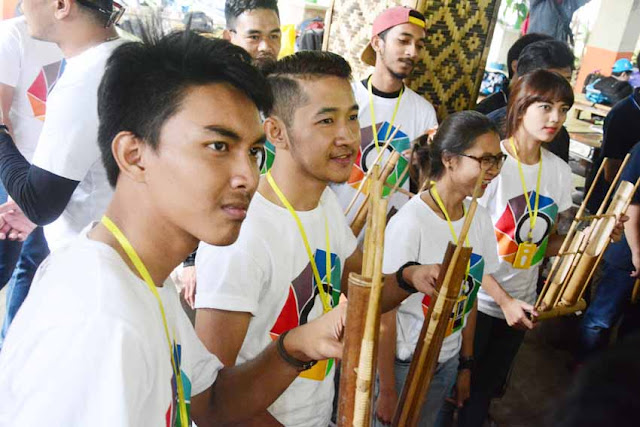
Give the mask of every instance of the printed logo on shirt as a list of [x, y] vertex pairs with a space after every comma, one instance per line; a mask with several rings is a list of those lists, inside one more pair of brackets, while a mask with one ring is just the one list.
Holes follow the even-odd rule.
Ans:
[[276, 150], [274, 145], [268, 141], [265, 141], [264, 150], [265, 150], [264, 155], [259, 166], [260, 174], [263, 175], [267, 173], [271, 168], [275, 159]]
[[27, 95], [35, 118], [44, 121], [46, 113], [46, 104], [48, 96], [55, 85], [63, 73], [67, 62], [63, 59], [63, 60], [52, 63], [44, 66], [38, 74], [33, 82], [27, 91]]
[[[508, 202], [503, 213], [495, 224], [494, 229], [498, 245], [498, 252], [501, 260], [513, 264], [520, 243], [527, 241], [527, 237], [530, 230], [530, 215], [527, 205], [525, 195], [519, 195]], [[548, 236], [555, 223], [558, 211], [558, 207], [552, 198], [540, 195], [539, 200], [539, 209], [535, 226], [532, 235], [532, 243], [536, 244], [538, 248], [532, 259], [531, 266], [538, 264], [544, 257], [548, 242]], [[530, 193], [530, 206], [535, 207], [535, 190]]]
[[[322, 314], [322, 304], [320, 300], [318, 287], [309, 262], [298, 277], [293, 280], [289, 288], [289, 292], [286, 302], [270, 332], [271, 340], [275, 340], [283, 333], [318, 317]], [[323, 288], [331, 297], [330, 306], [334, 307], [339, 303], [340, 293], [340, 286], [342, 274], [340, 257], [331, 252], [331, 271], [327, 278], [326, 269], [326, 252], [317, 248], [314, 257], [323, 284]], [[318, 362], [312, 369], [301, 373], [300, 377], [321, 381], [329, 374], [334, 364], [333, 360]]]
[[[355, 189], [357, 189], [367, 172], [372, 166], [378, 154], [378, 149], [375, 144], [373, 136], [373, 128], [370, 126], [361, 129], [361, 145], [349, 179], [348, 184]], [[397, 132], [386, 151], [383, 155], [380, 164], [384, 166], [387, 160], [394, 151], [402, 152], [410, 148], [411, 139], [401, 130]], [[390, 188], [394, 187], [398, 181], [402, 177], [399, 187], [408, 181], [408, 172], [402, 176], [408, 165], [408, 161], [402, 156], [398, 162], [394, 170], [387, 180], [387, 186], [383, 190], [383, 196], [387, 196], [390, 192]], [[386, 122], [376, 125], [380, 150], [386, 144], [387, 135], [391, 136], [395, 132], [395, 127], [389, 128], [389, 123]]]
[[[175, 373], [173, 373], [171, 379], [172, 399], [168, 409], [165, 415], [166, 427], [183, 427], [180, 420], [179, 413], [177, 385]], [[174, 343], [173, 349], [174, 353], [174, 358], [180, 371], [183, 387], [185, 401], [187, 412], [187, 417], [189, 421], [187, 427], [191, 426], [190, 403], [192, 385], [189, 378], [181, 368], [181, 345]]]
[[[472, 252], [470, 260], [469, 274], [462, 284], [459, 297], [454, 306], [445, 334], [446, 337], [462, 329], [466, 322], [467, 315], [472, 309], [482, 282], [485, 263], [483, 257]], [[425, 295], [422, 301], [422, 305], [423, 313], [426, 319], [431, 301], [431, 296]]]

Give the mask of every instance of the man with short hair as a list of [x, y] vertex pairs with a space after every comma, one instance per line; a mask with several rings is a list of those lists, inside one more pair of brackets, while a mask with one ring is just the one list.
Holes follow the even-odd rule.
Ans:
[[[17, 148], [27, 161], [31, 160], [42, 128], [46, 110], [47, 96], [64, 70], [64, 64], [60, 50], [55, 44], [36, 40], [29, 36], [24, 16], [0, 22], [0, 90], [0, 124], [5, 124], [14, 137]], [[8, 283], [5, 317], [0, 338], [0, 347], [14, 316], [26, 297], [33, 277], [41, 261], [48, 255], [49, 251], [42, 228], [38, 227], [24, 242], [5, 240], [0, 240], [0, 289]], [[0, 203], [7, 202], [8, 194], [0, 181]]]
[[[115, 191], [103, 219], [89, 226], [65, 247], [52, 253], [41, 266], [30, 294], [10, 330], [0, 357], [0, 414], [14, 425], [91, 426], [191, 426], [191, 416], [200, 427], [236, 424], [266, 408], [311, 361], [341, 356], [342, 308], [282, 335], [251, 361], [235, 368], [226, 368], [201, 344], [181, 306], [169, 274], [199, 241], [226, 246], [235, 241], [258, 182], [257, 164], [265, 139], [259, 112], [268, 112], [273, 101], [267, 81], [250, 63], [251, 58], [241, 49], [221, 40], [208, 39], [191, 32], [181, 32], [156, 40], [145, 37], [145, 42], [131, 42], [117, 48], [110, 58], [98, 93], [100, 151], [106, 174]], [[7, 133], [0, 131], [0, 140], [11, 140]]]
[[255, 61], [256, 66], [262, 68], [276, 61], [281, 47], [281, 34], [279, 12], [276, 0], [225, 0], [225, 11], [226, 27], [223, 33], [223, 38], [245, 49]]
[[98, 219], [104, 211], [112, 193], [107, 181], [97, 142], [98, 119], [97, 114], [97, 89], [107, 58], [121, 42], [114, 26], [123, 11], [113, 0], [62, 0], [53, 6], [44, 0], [24, 0], [23, 6], [30, 35], [37, 39], [57, 43], [66, 59], [65, 71], [48, 97], [47, 114], [31, 165], [20, 153], [13, 143], [5, 138], [0, 146], [0, 177], [12, 200], [0, 207], [3, 218], [0, 231], [11, 239], [24, 239], [34, 229], [34, 224], [42, 225], [51, 251], [61, 247], [76, 236], [92, 221]]
[[[530, 44], [524, 48], [518, 58], [516, 72], [519, 77], [539, 69], [544, 69], [555, 72], [561, 75], [569, 81], [571, 80], [575, 58], [570, 48], [566, 43], [556, 40], [543, 40]], [[570, 140], [569, 135], [564, 125], [552, 142], [543, 147], [555, 154], [566, 162], [569, 160], [569, 144]], [[486, 115], [497, 124], [502, 138], [504, 138], [507, 107], [505, 106]]]
[[509, 80], [509, 85], [502, 90], [488, 96], [475, 106], [475, 110], [480, 112], [486, 115], [494, 111], [507, 106], [510, 88], [517, 81], [518, 77], [517, 70], [518, 58], [523, 49], [529, 45], [538, 41], [553, 39], [549, 35], [537, 33], [528, 33], [517, 40], [508, 51], [507, 56], [507, 64]]
[[[274, 109], [264, 122], [266, 136], [278, 150], [272, 169], [261, 180], [237, 242], [227, 248], [202, 242], [198, 248], [196, 262], [198, 289], [196, 296], [196, 331], [207, 348], [227, 366], [247, 362], [293, 327], [306, 323], [337, 306], [341, 292], [348, 293], [348, 272], [360, 270], [362, 257], [336, 197], [327, 184], [347, 181], [360, 144], [358, 108], [351, 89], [351, 68], [343, 58], [333, 53], [316, 51], [302, 51], [277, 61], [269, 77], [274, 94]], [[330, 421], [334, 391], [335, 363], [329, 359], [302, 373], [269, 409], [253, 419], [250, 425], [327, 426]], [[410, 294], [407, 290], [400, 288], [392, 274], [383, 289], [383, 311], [395, 306]], [[413, 287], [429, 290], [437, 275], [438, 266], [414, 266], [413, 272], [424, 272], [423, 281], [408, 269], [409, 281]]]
[[[346, 208], [356, 193], [359, 184], [388, 138], [400, 127], [383, 158], [383, 163], [393, 151], [402, 152], [409, 149], [411, 141], [438, 125], [435, 109], [428, 101], [405, 85], [403, 80], [408, 78], [420, 59], [425, 47], [425, 17], [417, 11], [406, 7], [399, 6], [385, 10], [373, 22], [372, 37], [361, 56], [363, 62], [374, 67], [373, 74], [363, 80], [353, 84], [353, 90], [359, 107], [358, 116], [360, 125], [361, 141], [359, 152], [350, 177], [347, 183], [334, 187], [342, 206]], [[393, 186], [408, 166], [408, 161], [402, 157], [386, 183]], [[396, 212], [409, 198], [398, 192], [391, 196], [389, 203], [389, 211]], [[401, 184], [402, 188], [409, 190], [409, 180], [406, 174]], [[349, 219], [354, 216], [356, 208], [349, 211]], [[390, 191], [385, 188], [385, 195]], [[359, 196], [358, 203], [363, 200]]]

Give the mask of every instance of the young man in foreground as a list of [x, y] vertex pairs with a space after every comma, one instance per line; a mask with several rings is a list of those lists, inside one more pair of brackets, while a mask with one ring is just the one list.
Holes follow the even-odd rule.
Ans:
[[129, 43], [118, 48], [110, 59], [99, 92], [99, 140], [103, 162], [115, 194], [101, 223], [94, 223], [66, 247], [52, 254], [39, 270], [30, 295], [15, 320], [0, 356], [0, 417], [19, 425], [111, 426], [190, 425], [190, 414], [200, 427], [240, 421], [257, 413], [272, 403], [310, 361], [340, 356], [341, 309], [281, 336], [254, 359], [236, 368], [223, 368], [219, 360], [203, 348], [180, 305], [168, 274], [191, 252], [199, 240], [218, 245], [229, 245], [235, 241], [258, 182], [257, 162], [265, 138], [260, 121], [260, 110], [268, 114], [273, 100], [267, 82], [251, 64], [248, 54], [224, 41], [212, 40], [187, 32], [144, 43]]

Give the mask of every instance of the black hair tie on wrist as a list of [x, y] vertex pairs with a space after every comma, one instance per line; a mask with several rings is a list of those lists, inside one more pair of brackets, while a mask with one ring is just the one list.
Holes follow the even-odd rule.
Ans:
[[300, 372], [306, 371], [314, 366], [318, 362], [315, 360], [307, 361], [303, 361], [296, 358], [289, 354], [286, 350], [284, 346], [284, 337], [291, 331], [289, 330], [282, 333], [279, 337], [277, 341], [277, 349], [280, 356], [284, 361], [295, 368]]

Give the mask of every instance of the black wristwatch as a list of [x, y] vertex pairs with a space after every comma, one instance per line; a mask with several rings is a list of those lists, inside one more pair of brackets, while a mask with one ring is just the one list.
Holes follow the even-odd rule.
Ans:
[[399, 287], [409, 293], [414, 293], [418, 292], [417, 289], [403, 278], [403, 272], [405, 268], [416, 265], [421, 265], [420, 263], [411, 261], [406, 263], [402, 266], [400, 268], [396, 273], [396, 277]]
[[460, 356], [458, 369], [459, 371], [467, 369], [472, 371], [475, 364], [475, 360], [473, 356]]
[[303, 361], [296, 358], [289, 354], [286, 350], [284, 346], [284, 338], [290, 331], [289, 329], [280, 335], [277, 341], [277, 349], [280, 356], [283, 360], [298, 370], [298, 372], [302, 372], [307, 370], [311, 368], [318, 363], [316, 360], [307, 361]]

